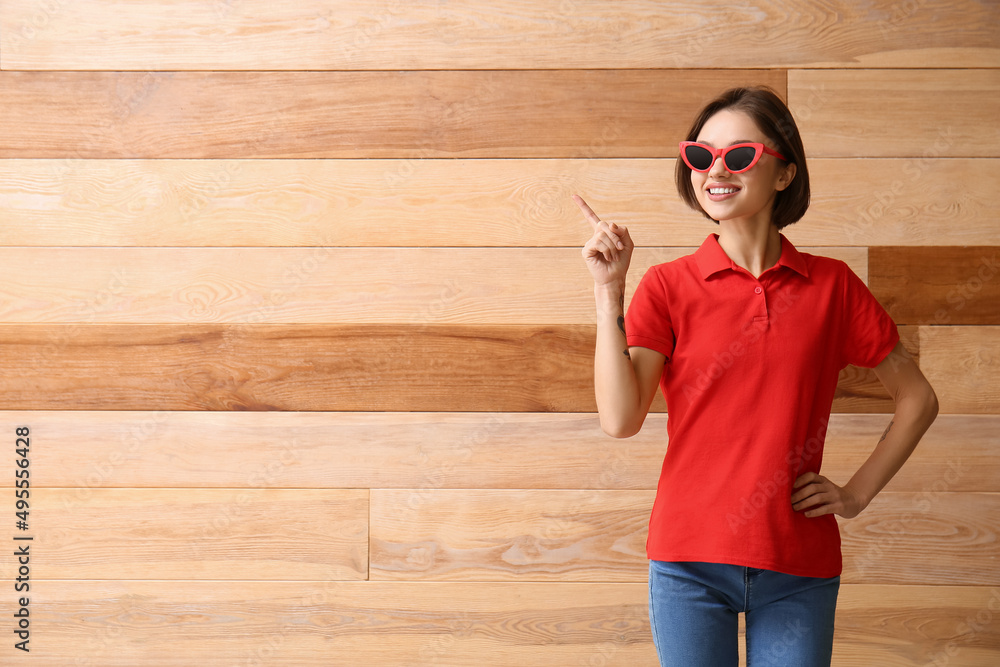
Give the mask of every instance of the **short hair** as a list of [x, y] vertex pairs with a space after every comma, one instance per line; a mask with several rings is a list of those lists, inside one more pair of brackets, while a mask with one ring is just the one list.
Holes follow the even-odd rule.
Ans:
[[[766, 86], [732, 88], [724, 92], [705, 106], [696, 119], [686, 137], [686, 141], [695, 141], [707, 120], [720, 111], [729, 109], [746, 113], [775, 145], [776, 150], [796, 166], [796, 173], [787, 188], [776, 193], [772, 214], [772, 222], [779, 230], [797, 221], [805, 214], [810, 202], [810, 189], [803, 145], [798, 129], [790, 111], [785, 104], [772, 89]], [[718, 223], [706, 213], [697, 200], [691, 181], [691, 169], [678, 157], [675, 169], [675, 182], [682, 200], [689, 206]]]

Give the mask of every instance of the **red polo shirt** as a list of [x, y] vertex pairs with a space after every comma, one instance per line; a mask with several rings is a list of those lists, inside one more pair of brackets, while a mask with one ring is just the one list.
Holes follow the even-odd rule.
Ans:
[[627, 344], [657, 350], [668, 357], [660, 383], [668, 408], [668, 444], [650, 522], [646, 556], [653, 560], [727, 563], [813, 577], [835, 577], [842, 572], [839, 528], [833, 514], [810, 519], [792, 510], [790, 499], [794, 480], [806, 471], [820, 472], [826, 429], [840, 370], [849, 364], [873, 368], [886, 357], [900, 339], [895, 324], [863, 283], [843, 261], [798, 252], [782, 234], [780, 260], [758, 278], [733, 263], [712, 233], [695, 253], [648, 269], [630, 303], [626, 318]]

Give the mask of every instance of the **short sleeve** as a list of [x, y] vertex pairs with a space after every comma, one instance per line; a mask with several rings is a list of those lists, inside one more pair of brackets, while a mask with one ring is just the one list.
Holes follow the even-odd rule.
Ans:
[[652, 349], [663, 354], [669, 359], [673, 353], [675, 340], [674, 332], [669, 312], [667, 295], [662, 278], [655, 266], [649, 269], [641, 280], [631, 300], [625, 318], [626, 337], [628, 346], [643, 347]]
[[896, 324], [860, 278], [845, 264], [846, 275], [843, 308], [844, 320], [843, 357], [844, 363], [867, 368], [873, 368], [883, 361], [900, 340]]

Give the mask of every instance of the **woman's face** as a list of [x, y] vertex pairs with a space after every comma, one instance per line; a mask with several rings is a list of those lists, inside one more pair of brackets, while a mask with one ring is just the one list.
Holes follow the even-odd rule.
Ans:
[[[765, 220], [769, 223], [776, 193], [786, 188], [794, 176], [795, 166], [765, 153], [753, 167], [746, 171], [734, 174], [727, 171], [722, 158], [718, 157], [708, 172], [691, 171], [692, 185], [700, 205], [714, 219], [720, 221], [727, 220], [757, 222]], [[716, 113], [707, 120], [695, 140], [719, 149], [736, 143], [751, 142], [762, 143], [773, 151], [777, 149], [757, 126], [750, 116], [740, 111], [726, 109]]]

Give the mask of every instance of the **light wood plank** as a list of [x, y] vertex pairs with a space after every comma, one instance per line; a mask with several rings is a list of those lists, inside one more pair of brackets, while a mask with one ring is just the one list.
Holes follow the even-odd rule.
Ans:
[[[937, 157], [996, 157], [1000, 152], [1000, 127], [994, 121], [1000, 113], [1000, 69], [927, 70], [795, 70], [788, 73], [788, 104], [798, 123], [805, 145], [812, 155], [820, 157], [912, 157], [909, 172], [920, 172]], [[879, 185], [880, 191], [908, 174], [888, 173]]]
[[[645, 581], [648, 572], [645, 551], [649, 515], [655, 494], [651, 491], [541, 490], [371, 490], [371, 580], [533, 581]], [[859, 517], [839, 521], [843, 540], [844, 582], [955, 585], [1000, 585], [1000, 570], [982, 565], [1000, 559], [1000, 494], [952, 493], [946, 490], [914, 493], [883, 492]], [[943, 478], [957, 483], [958, 473]]]
[[[0, 413], [0, 434], [13, 433], [17, 425], [27, 425], [39, 446], [31, 450], [31, 465], [38, 473], [33, 484], [44, 487], [76, 487], [75, 494], [87, 498], [91, 489], [112, 487], [351, 488], [405, 488], [430, 491], [441, 488], [654, 488], [666, 446], [666, 415], [651, 415], [642, 433], [629, 439], [614, 439], [602, 433], [596, 414], [472, 413], [187, 412], [28, 411]], [[0, 476], [0, 488], [13, 486], [14, 474]], [[881, 433], [882, 424], [872, 424], [869, 435]]]
[[[14, 246], [494, 246], [537, 247], [582, 245], [588, 229], [570, 195], [580, 192], [604, 218], [627, 226], [638, 247], [697, 246], [718, 227], [684, 205], [674, 192], [674, 159], [580, 159], [220, 160], [0, 159], [0, 213], [7, 224], [0, 244]], [[991, 199], [1000, 188], [1000, 165], [996, 159], [934, 159], [919, 166], [911, 159], [816, 159], [809, 160], [813, 202], [805, 219], [783, 231], [798, 246], [947, 245], [1000, 245], [1000, 214]], [[900, 175], [886, 183], [886, 173]]]
[[832, 159], [814, 158], [813, 145], [806, 143], [812, 196], [810, 209], [803, 220], [782, 230], [795, 245], [876, 246], [903, 246], [1000, 245], [1000, 214], [993, 202], [994, 194], [1000, 190], [1000, 161], [995, 159], [929, 158]]
[[897, 323], [949, 325], [1000, 325], [1000, 248], [993, 246], [966, 246], [959, 248], [927, 246], [916, 248], [894, 247], [872, 248], [869, 252], [869, 287]]
[[371, 580], [592, 581], [623, 582], [645, 580], [648, 568], [645, 552], [648, 517], [655, 493], [651, 491], [544, 490], [373, 490], [371, 501]]
[[328, 158], [675, 157], [678, 143], [699, 107], [727, 86], [766, 83], [784, 94], [785, 72], [774, 70], [599, 70], [535, 71], [325, 72], [0, 72], [0, 125], [7, 129], [0, 137], [0, 158]]
[[[366, 579], [368, 568], [368, 490], [238, 489], [89, 489], [82, 495], [78, 489], [33, 489], [30, 496], [29, 532], [39, 553], [31, 560], [36, 572], [48, 579], [247, 579], [251, 580]], [[14, 558], [0, 561], [0, 579], [18, 576]], [[37, 464], [32, 469], [36, 477], [45, 475]]]
[[[626, 440], [606, 437], [593, 413], [424, 413], [31, 411], [0, 411], [0, 433], [13, 433], [16, 426], [27, 425], [40, 445], [30, 451], [36, 487], [74, 487], [73, 498], [87, 499], [92, 489], [122, 487], [239, 488], [416, 488], [418, 499], [438, 489], [655, 489], [667, 443], [665, 414], [649, 414], [640, 433]], [[940, 415], [885, 490], [935, 495], [943, 491], [1000, 492], [1000, 415]], [[889, 415], [831, 414], [823, 460], [823, 473], [841, 485], [846, 482], [873, 450]], [[14, 476], [0, 476], [0, 488], [11, 487]]]
[[[303, 411], [394, 411], [595, 412], [592, 375], [594, 330], [590, 325], [531, 326], [497, 325], [120, 325], [116, 324], [60, 325], [0, 324], [0, 410], [280, 410]], [[832, 408], [839, 412], [872, 412], [892, 409], [887, 394], [870, 372], [842, 382]], [[653, 401], [653, 412], [666, 409], [662, 397]]]
[[[594, 324], [593, 281], [577, 248], [546, 249], [418, 248], [67, 248], [0, 248], [0, 323], [230, 323], [245, 324], [278, 323], [520, 324]], [[634, 253], [628, 299], [649, 266], [690, 254], [696, 248], [643, 248]], [[866, 251], [858, 248], [822, 248], [823, 253], [843, 259], [865, 280], [867, 274]]]
[[920, 367], [937, 393], [941, 412], [1000, 414], [1000, 326], [926, 326], [920, 328], [920, 344], [921, 348]]
[[[598, 657], [617, 665], [655, 665], [656, 659], [649, 632], [644, 584], [425, 584], [320, 581], [302, 582], [253, 582], [39, 581], [32, 588], [32, 662], [63, 667], [82, 657], [105, 666], [220, 664], [314, 665], [446, 665], [466, 667], [470, 664], [577, 665]], [[9, 660], [16, 652], [11, 641], [0, 646], [0, 659]], [[0, 610], [8, 617], [9, 602], [10, 594], [0, 601]]]
[[[284, 582], [37, 581], [32, 589], [32, 663], [62, 667], [79, 658], [110, 667], [132, 667], [137, 664], [167, 667], [224, 662], [281, 665], [358, 665], [434, 664], [466, 667], [470, 664], [496, 665], [591, 664], [654, 667], [656, 659], [649, 631], [646, 584], [514, 583]], [[839, 595], [833, 664], [845, 667], [923, 667], [943, 652], [950, 667], [980, 667], [1000, 660], [1000, 638], [995, 620], [1000, 610], [1000, 593], [993, 587], [844, 585]], [[2, 659], [25, 659], [9, 642], [0, 647]], [[0, 601], [0, 614], [14, 613], [9, 596]]]
[[931, 7], [885, 0], [862, 6], [844, 1], [828, 3], [764, 3], [727, 7], [725, 12], [690, 2], [634, 0], [609, 4], [593, 0], [523, 2], [508, 0], [489, 3], [459, 2], [427, 5], [390, 0], [371, 2], [338, 2], [335, 11], [324, 2], [270, 3], [260, 0], [226, 0], [213, 3], [144, 1], [113, 5], [106, 0], [42, 3], [27, 0], [7, 0], [0, 13], [1, 45], [4, 69], [406, 69], [766, 67], [980, 67], [1000, 65], [996, 30], [1000, 17], [994, 4], [960, 1]]

